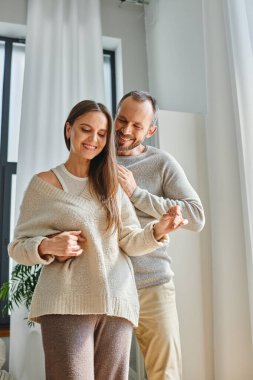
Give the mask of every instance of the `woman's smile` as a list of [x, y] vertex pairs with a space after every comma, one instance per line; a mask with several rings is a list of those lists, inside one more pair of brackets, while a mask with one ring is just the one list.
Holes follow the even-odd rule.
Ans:
[[90, 144], [84, 143], [81, 145], [86, 149], [91, 150], [95, 150], [98, 148], [95, 146]]

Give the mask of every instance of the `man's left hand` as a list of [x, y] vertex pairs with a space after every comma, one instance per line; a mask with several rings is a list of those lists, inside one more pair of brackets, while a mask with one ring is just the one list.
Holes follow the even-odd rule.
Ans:
[[135, 190], [137, 186], [133, 175], [132, 172], [123, 166], [121, 165], [117, 165], [118, 167], [118, 179], [120, 184], [125, 192], [128, 196], [130, 198]]

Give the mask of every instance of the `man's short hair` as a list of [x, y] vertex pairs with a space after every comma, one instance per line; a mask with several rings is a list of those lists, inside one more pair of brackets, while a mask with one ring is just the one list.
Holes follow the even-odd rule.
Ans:
[[143, 91], [135, 90], [130, 92], [129, 92], [123, 96], [119, 102], [116, 112], [117, 113], [121, 105], [126, 98], [131, 97], [135, 100], [139, 102], [143, 102], [148, 100], [151, 102], [153, 110], [154, 115], [150, 126], [157, 125], [158, 127], [158, 115], [159, 109], [158, 104], [156, 99], [147, 92]]

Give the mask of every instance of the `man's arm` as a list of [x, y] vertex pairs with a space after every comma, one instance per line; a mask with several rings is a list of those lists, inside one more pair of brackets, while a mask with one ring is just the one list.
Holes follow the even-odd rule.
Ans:
[[[203, 228], [205, 221], [204, 211], [200, 200], [197, 194], [189, 182], [183, 170], [174, 158], [167, 167], [166, 163], [159, 178], [162, 182], [162, 196], [158, 196], [149, 192], [149, 181], [153, 180], [149, 178], [146, 183], [146, 189], [138, 187], [131, 171], [126, 168], [119, 166], [119, 181], [135, 207], [137, 209], [158, 220], [164, 212], [165, 213], [168, 208], [176, 205], [180, 206], [180, 209], [184, 218], [190, 222], [184, 228], [194, 231], [199, 231]], [[154, 181], [156, 180], [157, 176], [154, 176]]]
[[199, 199], [194, 198], [174, 199], [169, 198], [159, 197], [148, 192], [147, 190], [137, 187], [130, 199], [136, 208], [145, 213], [157, 219], [166, 211], [166, 209], [172, 206], [178, 205], [182, 213], [183, 217], [189, 220], [189, 224], [183, 227], [190, 230], [199, 232], [204, 226], [205, 220], [203, 208], [201, 203]]

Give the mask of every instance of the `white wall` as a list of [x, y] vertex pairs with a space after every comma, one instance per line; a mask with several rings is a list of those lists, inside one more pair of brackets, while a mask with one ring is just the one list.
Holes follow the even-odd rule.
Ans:
[[207, 165], [206, 158], [204, 117], [199, 115], [166, 111], [160, 111], [160, 124], [159, 129], [160, 147], [173, 155], [179, 162], [184, 169], [189, 180], [199, 195], [203, 203], [207, 219], [205, 229], [200, 233], [195, 233], [184, 230], [177, 231], [172, 237], [170, 251], [173, 261], [173, 269], [175, 273], [175, 279], [178, 311], [179, 315], [183, 361], [183, 379], [188, 380], [213, 380], [212, 341], [212, 315], [211, 292], [211, 252], [208, 240], [210, 228], [208, 205]]
[[102, 31], [103, 35], [113, 37], [120, 38], [122, 42], [123, 72], [123, 79], [124, 93], [136, 89], [148, 90], [147, 60], [146, 49], [146, 41], [144, 21], [144, 12], [143, 7], [130, 4], [125, 4], [119, 7], [119, 0], [101, 0], [101, 9]]
[[206, 112], [205, 72], [202, 15], [202, 0], [150, 0], [150, 4], [145, 7], [146, 17], [146, 24], [149, 78], [150, 91], [158, 99], [161, 109], [167, 109], [175, 111], [194, 112]]
[[0, 21], [9, 23], [20, 24], [26, 24], [27, 6], [27, 0], [0, 0]]

